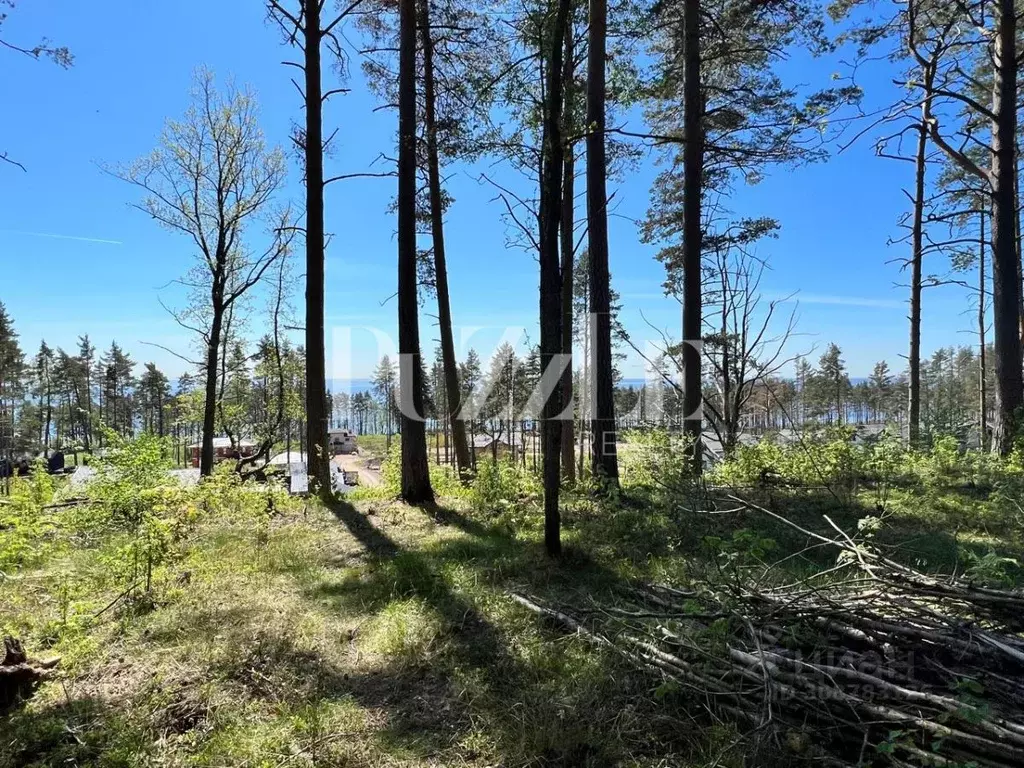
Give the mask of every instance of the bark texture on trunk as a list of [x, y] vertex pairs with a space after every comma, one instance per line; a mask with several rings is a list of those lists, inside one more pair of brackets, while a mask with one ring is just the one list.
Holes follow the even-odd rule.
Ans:
[[1022, 248], [1021, 231], [1020, 180], [1019, 149], [1019, 140], [1015, 143], [1014, 176], [1015, 232], [1017, 279], [1019, 308], [1018, 315], [1018, 332], [1021, 338], [1022, 350], [1024, 356], [1024, 262], [1021, 257], [1024, 253]]
[[703, 104], [701, 76], [700, 25], [700, 0], [683, 0], [684, 126], [685, 143], [683, 151], [684, 181], [682, 265], [683, 269], [682, 351], [684, 402], [683, 432], [689, 443], [691, 468], [696, 475], [702, 474], [703, 454], [701, 442], [703, 408], [700, 342], [702, 327], [701, 264], [702, 252], [702, 190], [704, 153]]
[[607, 220], [605, 133], [605, 76], [607, 7], [606, 0], [590, 0], [587, 107], [587, 201], [589, 244], [589, 289], [594, 331], [592, 364], [594, 380], [594, 404], [592, 424], [592, 470], [599, 482], [611, 487], [618, 486], [613, 369], [611, 338], [611, 296]]
[[732, 363], [729, 346], [729, 320], [730, 302], [725, 300], [728, 295], [728, 278], [724, 263], [720, 269], [720, 279], [723, 299], [720, 314], [720, 327], [719, 331], [722, 341], [721, 384], [722, 408], [722, 414], [724, 421], [724, 434], [722, 442], [723, 454], [728, 457], [732, 456], [738, 441], [738, 434], [739, 408], [733, 408], [733, 398], [731, 369]]
[[923, 121], [918, 128], [918, 138], [915, 165], [915, 190], [913, 204], [909, 330], [908, 383], [908, 442], [911, 447], [918, 447], [920, 443], [921, 379], [920, 353], [921, 349], [921, 311], [923, 244], [923, 217], [925, 188], [927, 140], [927, 126]]
[[991, 167], [993, 213], [991, 229], [994, 332], [994, 364], [996, 383], [997, 407], [994, 447], [1003, 456], [1012, 450], [1018, 427], [1019, 412], [1024, 400], [1019, 315], [1021, 286], [1018, 279], [1018, 264], [1016, 240], [1017, 214], [1014, 184], [1016, 165], [1015, 151], [1017, 122], [1016, 88], [1017, 83], [1015, 0], [999, 0], [996, 5], [997, 21], [993, 102], [994, 121], [992, 126]]
[[983, 209], [979, 215], [979, 254], [978, 313], [977, 317], [979, 340], [979, 442], [980, 448], [985, 451], [988, 447], [987, 414], [988, 406], [987, 402], [986, 359], [987, 354], [986, 345], [986, 268], [987, 244], [985, 234], [985, 213]]
[[[451, 439], [459, 474], [471, 472], [469, 451], [465, 422], [460, 417], [461, 397], [454, 343], [443, 228], [443, 214], [435, 113], [436, 100], [433, 65], [433, 39], [430, 25], [429, 0], [419, 0], [419, 24], [423, 51], [424, 115], [426, 135], [429, 192], [439, 331], [442, 354], [442, 362], [448, 419], [451, 425]], [[448, 448], [446, 432], [446, 453]]]
[[303, 0], [304, 26], [306, 121], [305, 149], [306, 193], [306, 281], [305, 304], [306, 402], [306, 437], [308, 473], [316, 492], [326, 498], [332, 497], [328, 443], [324, 313], [324, 188], [322, 122], [321, 49], [322, 36], [319, 0]]
[[210, 333], [206, 353], [206, 374], [202, 442], [200, 460], [200, 476], [208, 476], [212, 474], [214, 462], [214, 450], [213, 443], [216, 427], [217, 385], [217, 376], [224, 308], [217, 296], [218, 289], [215, 284], [212, 308], [213, 312], [211, 320]]
[[[539, 201], [540, 247], [540, 340], [541, 370], [546, 372], [556, 365], [562, 349], [561, 277], [559, 243], [564, 145], [561, 128], [563, 45], [570, 4], [570, 0], [558, 0], [553, 24], [546, 39], [549, 46], [546, 77], [547, 92], [544, 99], [542, 129], [542, 158]], [[556, 384], [544, 402], [542, 410], [542, 445], [546, 551], [553, 556], [561, 554], [559, 496], [560, 484], [561, 434], [562, 388]]]
[[399, 7], [400, 38], [399, 65], [398, 229], [398, 318], [400, 382], [402, 403], [401, 476], [402, 497], [409, 503], [417, 504], [432, 501], [433, 495], [429, 474], [425, 424], [423, 417], [423, 372], [421, 364], [418, 319], [416, 232], [416, 15], [416, 0], [401, 0]]
[[588, 286], [584, 296], [582, 317], [585, 318], [582, 329], [583, 335], [582, 355], [586, 364], [582, 367], [581, 390], [578, 397], [580, 409], [580, 420], [577, 473], [580, 478], [584, 477], [585, 461], [588, 454], [586, 443], [586, 438], [589, 415], [593, 406], [592, 389], [589, 362], [591, 358], [590, 346], [592, 329], [589, 320], [590, 313], [589, 292], [589, 279]]
[[[566, 146], [563, 162], [561, 233], [562, 323], [562, 351], [570, 360], [562, 376], [563, 407], [574, 404], [572, 355], [573, 349], [573, 280], [575, 212], [575, 158], [573, 146]], [[573, 24], [570, 18], [566, 23], [564, 37], [565, 43], [563, 69], [564, 93], [563, 130], [568, 132], [573, 124], [574, 90], [574, 65]], [[570, 419], [563, 421], [561, 427], [562, 473], [567, 484], [575, 483], [575, 451], [574, 422]]]

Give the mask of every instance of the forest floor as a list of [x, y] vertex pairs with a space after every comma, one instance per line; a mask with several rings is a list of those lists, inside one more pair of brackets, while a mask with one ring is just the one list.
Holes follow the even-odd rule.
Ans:
[[[45, 684], [25, 706], [0, 722], [0, 765], [414, 766], [637, 765], [707, 765], [729, 746], [728, 732], [706, 731], [695, 741], [649, 695], [654, 682], [627, 672], [621, 660], [539, 626], [536, 617], [507, 597], [511, 590], [577, 597], [612, 587], [619, 578], [570, 551], [563, 566], [552, 565], [539, 550], [472, 521], [451, 507], [425, 512], [394, 503], [360, 503], [361, 510], [341, 503], [332, 511], [310, 505], [306, 513], [276, 519], [266, 536], [220, 520], [201, 529], [176, 581], [148, 611], [119, 606], [104, 613], [105, 595], [67, 615], [68, 604], [43, 587], [44, 575], [26, 573], [15, 589], [0, 593], [0, 608], [15, 613], [26, 637], [62, 621], [60, 678]], [[73, 560], [49, 563], [50, 573], [103, 567], [81, 552]]]
[[[806, 536], [751, 513], [703, 516], [688, 512], [685, 497], [671, 514], [639, 496], [606, 506], [581, 493], [565, 499], [565, 553], [558, 563], [546, 557], [540, 543], [540, 519], [528, 504], [509, 503], [499, 513], [478, 511], [467, 497], [422, 510], [377, 497], [323, 508], [312, 502], [257, 523], [254, 515], [210, 514], [189, 533], [182, 557], [169, 565], [151, 599], [123, 600], [123, 585], [108, 576], [123, 550], [70, 529], [69, 544], [34, 566], [0, 576], [0, 632], [22, 637], [31, 656], [61, 656], [59, 672], [20, 707], [0, 718], [0, 768], [31, 766], [489, 766], [713, 766], [783, 765], [787, 756], [768, 751], [755, 755], [736, 727], [709, 717], [702, 701], [663, 691], [659, 679], [639, 671], [617, 653], [547, 626], [511, 597], [518, 592], [544, 603], [594, 610], [613, 604], [640, 579], [674, 584], [745, 559], [770, 536], [773, 560], [786, 563], [785, 576], [830, 564], [828, 553], [806, 549]], [[984, 515], [972, 489], [927, 498], [908, 490], [876, 540], [892, 556], [925, 570], [948, 572], [962, 567], [969, 552], [1017, 556], [1021, 549], [1019, 518]], [[776, 493], [763, 502], [785, 512], [800, 525], [826, 533], [825, 512], [846, 531], [875, 511], [870, 493], [844, 507], [832, 494]]]

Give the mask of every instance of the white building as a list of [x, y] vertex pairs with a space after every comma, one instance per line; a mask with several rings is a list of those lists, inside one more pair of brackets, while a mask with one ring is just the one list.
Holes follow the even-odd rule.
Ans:
[[345, 429], [333, 429], [329, 431], [329, 442], [332, 455], [345, 454], [353, 454], [357, 452], [357, 444], [355, 434], [349, 430]]

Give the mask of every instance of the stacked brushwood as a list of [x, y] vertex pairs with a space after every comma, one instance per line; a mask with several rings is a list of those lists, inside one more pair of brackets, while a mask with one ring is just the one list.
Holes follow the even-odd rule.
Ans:
[[517, 601], [568, 630], [615, 649], [633, 662], [654, 671], [691, 703], [697, 702], [717, 716], [742, 720], [819, 762], [836, 765], [963, 766], [1020, 767], [1024, 759], [1024, 593], [929, 576], [895, 562], [837, 529], [835, 539], [801, 529], [814, 543], [839, 549], [837, 565], [813, 577], [770, 587], [748, 578], [709, 580], [688, 591], [660, 585], [642, 585], [610, 605], [547, 606], [531, 596], [515, 595]]

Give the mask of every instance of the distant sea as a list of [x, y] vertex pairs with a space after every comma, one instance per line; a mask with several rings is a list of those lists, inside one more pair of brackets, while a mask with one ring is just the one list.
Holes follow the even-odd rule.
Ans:
[[[352, 379], [328, 379], [328, 388], [332, 393], [345, 392], [353, 394], [372, 392], [372, 383], [370, 378], [354, 378]], [[646, 384], [644, 378], [625, 378], [620, 380], [618, 387], [640, 389]], [[851, 377], [850, 382], [855, 385], [869, 380], [865, 377]]]
[[346, 392], [350, 394], [358, 394], [366, 392], [372, 392], [372, 383], [370, 378], [354, 378], [352, 379], [327, 379], [328, 390], [332, 393]]
[[[368, 378], [354, 378], [350, 379], [328, 379], [328, 390], [333, 393], [346, 392], [350, 394], [357, 394], [367, 392], [372, 392], [372, 381]], [[623, 388], [640, 388], [645, 384], [644, 379], [640, 378], [626, 378], [620, 380], [619, 386]]]

